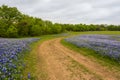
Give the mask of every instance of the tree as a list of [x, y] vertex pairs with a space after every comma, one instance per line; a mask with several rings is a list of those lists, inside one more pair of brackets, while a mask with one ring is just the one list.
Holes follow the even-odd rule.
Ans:
[[10, 37], [18, 37], [18, 31], [16, 27], [12, 25], [8, 28], [7, 32], [7, 36]]
[[58, 24], [57, 23], [53, 25], [55, 26], [52, 27], [52, 31], [54, 34], [59, 33], [62, 31], [62, 27]]
[[0, 37], [6, 37], [6, 31], [8, 28], [7, 24], [4, 19], [0, 19]]
[[16, 7], [9, 7], [5, 5], [2, 5], [2, 7], [0, 7], [0, 19], [4, 19], [8, 25], [8, 26], [13, 24], [14, 23], [18, 23], [21, 18], [22, 20], [22, 14], [18, 11]]
[[38, 36], [42, 34], [42, 31], [40, 26], [38, 25], [34, 25], [33, 27], [32, 25], [31, 31], [31, 35], [34, 36]]
[[28, 32], [29, 34], [29, 22], [26, 20], [21, 20], [18, 24], [17, 26], [18, 30], [18, 34], [21, 36], [29, 36]]

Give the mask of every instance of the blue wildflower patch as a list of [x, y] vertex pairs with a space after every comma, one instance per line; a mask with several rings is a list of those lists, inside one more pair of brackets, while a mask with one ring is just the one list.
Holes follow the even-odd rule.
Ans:
[[21, 53], [25, 52], [24, 51], [30, 50], [30, 47], [29, 46], [31, 43], [36, 41], [40, 39], [36, 38], [32, 38], [18, 39], [12, 39], [0, 38], [0, 80], [22, 80], [22, 76], [23, 77], [21, 74], [25, 66], [25, 65], [21, 58], [25, 55]]
[[108, 56], [115, 59], [116, 60], [120, 60], [120, 36], [114, 35], [79, 35], [81, 36], [76, 36], [64, 39], [67, 41], [73, 44], [74, 44], [79, 47], [92, 49], [93, 50], [97, 52], [98, 53], [102, 54], [104, 56]]

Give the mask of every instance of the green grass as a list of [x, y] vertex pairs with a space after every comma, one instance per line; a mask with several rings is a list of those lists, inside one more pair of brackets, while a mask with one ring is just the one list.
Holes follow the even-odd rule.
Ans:
[[[111, 69], [114, 67], [115, 69], [119, 69], [120, 70], [119, 68], [120, 64], [120, 63], [113, 59], [107, 56], [103, 56], [90, 49], [77, 47], [76, 45], [70, 43], [65, 41], [66, 40], [62, 40], [61, 43], [68, 48], [77, 52], [78, 52], [83, 55], [89, 58], [90, 58], [95, 61], [100, 63], [101, 65], [106, 66]], [[120, 35], [120, 32], [118, 31], [101, 31], [99, 32], [95, 31], [93, 32], [71, 32], [70, 34], [73, 36], [79, 35], [90, 34], [100, 34], [115, 35]], [[70, 35], [69, 37], [71, 37]]]
[[69, 34], [73, 35], [77, 35], [82, 34], [80, 35], [85, 34], [101, 34], [114, 35], [120, 35], [120, 31], [89, 31], [85, 32], [69, 32]]

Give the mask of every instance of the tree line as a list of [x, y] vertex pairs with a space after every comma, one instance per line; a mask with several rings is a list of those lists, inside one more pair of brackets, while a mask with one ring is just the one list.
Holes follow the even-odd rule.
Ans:
[[103, 31], [107, 30], [112, 31], [120, 31], [120, 25], [97, 25], [89, 24], [91, 25], [81, 24], [65, 24], [53, 23], [50, 21], [45, 21], [39, 18], [30, 16], [28, 15], [23, 14], [15, 7], [9, 7], [6, 5], [2, 5], [0, 8], [0, 37], [24, 37], [37, 36], [51, 34], [55, 34], [64, 32], [69, 31]]

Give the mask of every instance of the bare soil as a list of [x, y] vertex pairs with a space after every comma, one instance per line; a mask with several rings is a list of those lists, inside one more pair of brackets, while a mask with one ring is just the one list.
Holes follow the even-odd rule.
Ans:
[[[62, 38], [55, 38], [57, 39], [53, 39], [46, 41], [41, 44], [40, 44], [38, 52], [38, 58], [43, 61], [45, 62], [43, 63], [39, 62], [37, 68], [38, 80], [119, 80], [118, 77], [117, 73], [114, 72], [110, 70], [105, 67], [104, 67], [98, 63], [87, 57], [82, 55], [83, 54], [78, 53], [63, 46], [60, 42]], [[48, 77], [46, 78], [42, 78], [40, 74], [41, 73], [40, 70], [42, 66], [43, 72], [44, 70], [46, 74], [48, 75], [43, 77]]]

